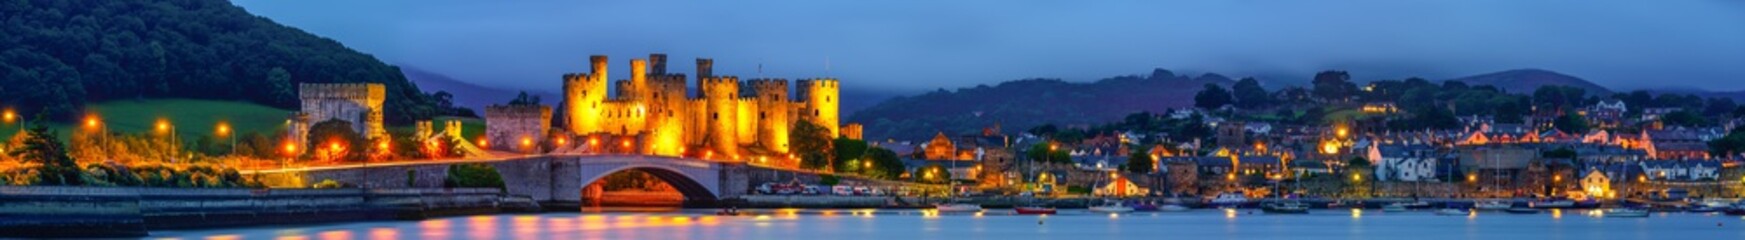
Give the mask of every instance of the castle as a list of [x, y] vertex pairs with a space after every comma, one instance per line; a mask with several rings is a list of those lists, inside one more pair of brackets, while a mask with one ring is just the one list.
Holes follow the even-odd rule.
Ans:
[[[799, 121], [805, 121], [827, 128], [831, 137], [841, 136], [839, 125], [839, 87], [837, 79], [828, 78], [804, 79], [796, 82], [794, 92], [790, 96], [788, 80], [778, 78], [741, 80], [734, 76], [717, 76], [712, 73], [713, 59], [700, 58], [696, 60], [697, 95], [689, 94], [685, 74], [667, 73], [665, 54], [652, 54], [646, 59], [632, 59], [630, 78], [608, 82], [607, 56], [590, 56], [592, 72], [563, 75], [562, 121], [566, 123], [566, 130], [571, 133], [590, 136], [590, 144], [596, 144], [600, 137], [636, 139], [638, 153], [674, 156], [695, 156], [720, 159], [738, 159], [741, 155], [778, 156], [789, 152], [789, 131]], [[626, 148], [632, 145], [630, 140], [619, 140]]]
[[288, 138], [304, 143], [308, 143], [306, 138], [311, 126], [328, 120], [338, 120], [350, 123], [354, 131], [361, 134], [367, 139], [387, 139], [387, 133], [383, 125], [383, 105], [385, 98], [385, 88], [383, 84], [375, 83], [304, 83], [299, 85], [299, 97], [301, 101], [301, 111], [294, 113], [288, 121]]

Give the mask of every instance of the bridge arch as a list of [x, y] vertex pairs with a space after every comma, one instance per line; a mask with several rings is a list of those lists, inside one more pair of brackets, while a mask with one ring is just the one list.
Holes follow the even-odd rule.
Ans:
[[[580, 186], [586, 187], [595, 183], [612, 174], [630, 171], [641, 171], [649, 174], [671, 186], [683, 196], [685, 205], [705, 205], [715, 203], [718, 199], [718, 170], [706, 167], [700, 169], [690, 166], [673, 166], [666, 164], [639, 162], [622, 164], [613, 164], [606, 166], [595, 164], [586, 164], [582, 165]], [[583, 189], [572, 189], [577, 192]]]

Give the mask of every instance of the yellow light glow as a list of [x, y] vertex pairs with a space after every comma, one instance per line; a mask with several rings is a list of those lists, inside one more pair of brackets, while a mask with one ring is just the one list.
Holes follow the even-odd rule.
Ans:
[[162, 119], [158, 119], [156, 123], [156, 127], [157, 131], [162, 132], [168, 131], [170, 126], [167, 120]]
[[1362, 214], [1362, 209], [1358, 208], [1354, 208], [1352, 209], [1351, 210], [1351, 217], [1355, 219], [1360, 218], [1361, 218]]
[[227, 123], [223, 122], [219, 122], [217, 125], [215, 133], [218, 135], [223, 136], [228, 135], [230, 132], [230, 127]]
[[1478, 176], [1469, 174], [1466, 178], [1468, 182], [1475, 182], [1477, 179], [1477, 177]]
[[530, 138], [524, 137], [521, 140], [521, 145], [525, 146], [529, 146], [532, 145], [532, 142]]
[[3, 115], [4, 121], [9, 122], [13, 122], [16, 118], [16, 113], [11, 109], [5, 109]]
[[99, 123], [99, 119], [94, 115], [90, 116], [86, 116], [88, 117], [85, 119], [85, 124], [87, 128], [95, 128], [97, 127]]
[[566, 143], [566, 139], [562, 138], [558, 138], [557, 140], [556, 138], [556, 144], [559, 145], [565, 145]]
[[1337, 154], [1339, 151], [1338, 145], [1335, 144], [1331, 142], [1326, 142], [1322, 144], [1321, 149], [1323, 153], [1328, 154]]
[[489, 146], [489, 142], [485, 139], [479, 139], [478, 141], [478, 145], [481, 147], [487, 147]]
[[1342, 126], [1336, 129], [1336, 135], [1341, 138], [1345, 137], [1349, 134], [1349, 130]]
[[1353, 174], [1352, 177], [1353, 181], [1361, 181], [1362, 179], [1362, 178], [1360, 174]]
[[297, 149], [296, 145], [292, 143], [286, 143], [283, 148], [286, 154], [292, 154], [296, 153]]

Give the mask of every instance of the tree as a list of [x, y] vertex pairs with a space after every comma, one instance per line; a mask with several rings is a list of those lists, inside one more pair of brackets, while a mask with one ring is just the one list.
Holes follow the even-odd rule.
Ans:
[[31, 128], [26, 131], [26, 135], [19, 148], [12, 149], [7, 154], [24, 161], [40, 164], [37, 168], [36, 185], [84, 185], [82, 172], [75, 161], [67, 154], [67, 149], [55, 136], [54, 131], [50, 130], [41, 116], [32, 121]]
[[1560, 131], [1572, 134], [1581, 134], [1585, 133], [1590, 129], [1587, 120], [1582, 116], [1572, 113], [1568, 113], [1556, 118], [1553, 122], [1555, 128]]
[[1316, 74], [1312, 82], [1314, 95], [1319, 98], [1331, 101], [1342, 101], [1347, 99], [1357, 91], [1357, 87], [1350, 80], [1350, 75], [1344, 71], [1331, 70], [1321, 72]]
[[1266, 107], [1271, 105], [1273, 101], [1272, 95], [1263, 88], [1255, 78], [1243, 78], [1233, 85], [1232, 89], [1237, 107], [1245, 109], [1257, 109]]
[[493, 166], [481, 163], [450, 164], [447, 170], [447, 177], [444, 181], [444, 186], [452, 188], [497, 188], [501, 189], [506, 187], [501, 175]]
[[1031, 161], [1047, 163], [1056, 163], [1067, 164], [1071, 163], [1071, 154], [1063, 150], [1054, 149], [1047, 143], [1039, 143], [1034, 145], [1033, 145], [1026, 151], [1026, 155]]
[[825, 170], [831, 161], [834, 153], [833, 140], [828, 129], [806, 121], [795, 121], [796, 123], [793, 129], [790, 130], [789, 146], [791, 146], [790, 150], [801, 158], [801, 167], [804, 168], [818, 170]]
[[837, 166], [836, 172], [864, 172], [866, 169], [860, 164], [855, 164], [867, 160], [863, 158], [869, 153], [869, 147], [866, 141], [846, 138], [837, 138], [833, 140], [834, 162], [834, 166]]
[[1204, 85], [1203, 89], [1195, 95], [1195, 106], [1204, 109], [1213, 110], [1230, 104], [1233, 102], [1231, 94], [1229, 91], [1218, 85], [1209, 83]]
[[1721, 138], [1712, 141], [1708, 143], [1711, 154], [1722, 156], [1736, 156], [1741, 153], [1745, 153], [1745, 132], [1739, 131], [1734, 131]]
[[911, 177], [915, 178], [915, 181], [925, 183], [945, 183], [952, 179], [951, 172], [943, 166], [937, 163], [931, 163], [923, 167], [917, 169], [915, 173], [911, 173]]
[[1156, 160], [1149, 154], [1149, 150], [1139, 147], [1132, 151], [1126, 163], [1125, 168], [1128, 172], [1144, 174], [1142, 173], [1149, 173], [1153, 171], [1155, 166]]
[[1663, 123], [1667, 125], [1690, 127], [1701, 127], [1710, 125], [1709, 121], [1702, 114], [1689, 110], [1681, 110], [1665, 114], [1662, 118]]
[[524, 91], [520, 91], [516, 98], [511, 100], [507, 105], [540, 105], [541, 101], [540, 97], [536, 95], [531, 95]]
[[873, 162], [873, 167], [862, 174], [885, 179], [897, 179], [906, 168], [899, 155], [892, 150], [875, 147], [869, 150], [866, 158]]

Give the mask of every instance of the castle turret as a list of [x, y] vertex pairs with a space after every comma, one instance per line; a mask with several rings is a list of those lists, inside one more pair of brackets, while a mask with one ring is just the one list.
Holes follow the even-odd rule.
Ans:
[[564, 79], [564, 106], [569, 131], [578, 134], [594, 133], [604, 131], [601, 121], [603, 117], [603, 104], [608, 94], [608, 84], [606, 78], [607, 60], [606, 56], [595, 55], [590, 57], [593, 72], [586, 74], [565, 74]]
[[807, 79], [798, 81], [797, 100], [802, 106], [799, 111], [800, 119], [807, 120], [824, 127], [830, 130], [831, 136], [839, 136], [839, 87], [837, 79], [825, 78]]
[[654, 54], [650, 54], [648, 59], [651, 65], [649, 73], [653, 75], [666, 75], [666, 54], [656, 53]]
[[696, 67], [697, 69], [696, 76], [698, 80], [698, 84], [697, 89], [699, 89], [699, 95], [704, 94], [701, 90], [703, 86], [703, 79], [714, 77], [712, 74], [712, 59], [706, 58], [696, 58]]
[[647, 69], [648, 71], [647, 61], [643, 59], [631, 59], [631, 71], [630, 88], [627, 92], [631, 95], [622, 99], [636, 101], [646, 101], [650, 96]]
[[737, 115], [739, 83], [737, 77], [726, 76], [722, 77], [714, 77], [702, 78], [701, 82], [705, 101], [707, 128], [705, 132], [705, 144], [716, 153], [719, 159], [730, 159], [738, 154], [737, 125]]
[[748, 81], [749, 89], [745, 90], [747, 97], [754, 99], [757, 107], [756, 112], [756, 137], [757, 143], [773, 151], [783, 153], [789, 152], [788, 140], [789, 129], [791, 125], [790, 117], [791, 105], [789, 101], [789, 90], [788, 81], [784, 79], [755, 79]]

